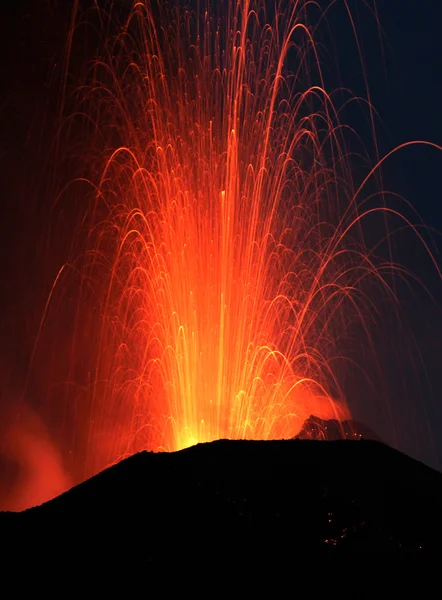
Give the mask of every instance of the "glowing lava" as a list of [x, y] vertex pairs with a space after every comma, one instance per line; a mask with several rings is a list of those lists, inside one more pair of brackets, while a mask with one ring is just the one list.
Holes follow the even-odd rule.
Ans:
[[292, 45], [292, 64], [302, 69], [307, 45], [315, 48], [303, 20], [303, 6], [297, 1], [269, 27], [262, 3], [226, 2], [219, 14], [213, 9], [194, 13], [175, 8], [149, 10], [149, 4], [137, 3], [103, 59], [94, 64], [92, 83], [87, 95], [94, 98], [97, 129], [106, 137], [106, 130], [115, 131], [120, 143], [108, 158], [97, 188], [97, 204], [109, 206], [109, 215], [99, 227], [95, 252], [109, 258], [111, 239], [115, 245], [102, 311], [103, 319], [97, 356], [97, 383], [94, 387], [94, 401], [103, 407], [100, 420], [117, 413], [126, 423], [124, 435], [126, 445], [174, 451], [196, 442], [224, 438], [276, 439], [293, 437], [310, 413], [325, 418], [348, 416], [346, 406], [331, 399], [327, 354], [334, 341], [328, 322], [348, 291], [348, 269], [336, 228], [324, 236], [321, 221], [338, 208], [336, 185], [345, 156], [340, 143], [339, 125], [329, 98], [321, 86], [301, 90], [299, 78], [286, 77], [285, 64]]

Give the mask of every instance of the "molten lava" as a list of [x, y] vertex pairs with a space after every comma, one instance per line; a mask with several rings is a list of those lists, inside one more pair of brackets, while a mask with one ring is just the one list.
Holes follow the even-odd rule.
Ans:
[[332, 227], [324, 236], [322, 223], [338, 206], [336, 186], [345, 160], [333, 106], [322, 87], [300, 88], [300, 78], [286, 75], [286, 64], [291, 45], [302, 44], [292, 59], [299, 70], [310, 38], [301, 4], [295, 2], [269, 26], [261, 3], [225, 2], [219, 16], [210, 3], [205, 13], [184, 12], [178, 7], [151, 12], [149, 3], [137, 3], [104, 57], [95, 63], [88, 99], [92, 94], [100, 136], [114, 130], [120, 144], [108, 156], [96, 193], [96, 205], [109, 207], [109, 213], [99, 226], [94, 252], [110, 261], [97, 354], [97, 378], [93, 386], [94, 402], [103, 406], [100, 419], [116, 414], [127, 423], [122, 429], [124, 444], [111, 454], [122, 455], [136, 447], [177, 450], [194, 443], [219, 439], [269, 439], [293, 437], [311, 413], [325, 419], [348, 416], [346, 405], [331, 398], [328, 360], [334, 337], [329, 324], [334, 311], [348, 293], [348, 267], [342, 254], [341, 231]]

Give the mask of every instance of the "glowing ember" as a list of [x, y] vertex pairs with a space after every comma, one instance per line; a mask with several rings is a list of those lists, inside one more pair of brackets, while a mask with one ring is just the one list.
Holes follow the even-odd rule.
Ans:
[[293, 438], [311, 414], [323, 419], [351, 417], [333, 372], [333, 360], [345, 350], [341, 343], [350, 325], [363, 322], [368, 300], [364, 294], [365, 280], [371, 278], [391, 293], [372, 252], [365, 249], [359, 224], [365, 211], [353, 186], [343, 127], [323, 82], [305, 2], [295, 1], [267, 16], [262, 1], [217, 2], [194, 11], [136, 2], [124, 22], [117, 24], [115, 14], [98, 11], [101, 30], [118, 32], [104, 41], [103, 55], [92, 64], [88, 78], [76, 92], [76, 116], [89, 149], [90, 171], [74, 188], [84, 196], [85, 182], [94, 189], [94, 203], [85, 205], [81, 231], [89, 234], [81, 243], [85, 250], [62, 269], [54, 285], [41, 326], [38, 343], [43, 344], [46, 329], [54, 334], [57, 311], [69, 310], [67, 298], [76, 298], [67, 355], [53, 356], [47, 370], [53, 383], [66, 371], [64, 398], [50, 391], [43, 411], [59, 424], [78, 477], [85, 477], [126, 455], [141, 449], [172, 451], [217, 438], [264, 439]]

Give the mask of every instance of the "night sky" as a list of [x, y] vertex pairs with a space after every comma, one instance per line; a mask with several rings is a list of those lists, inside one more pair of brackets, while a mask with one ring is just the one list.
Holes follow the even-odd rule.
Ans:
[[[437, 24], [442, 16], [442, 4], [431, 0], [420, 2], [409, 0], [381, 0], [376, 3], [383, 34], [381, 47], [375, 21], [362, 8], [355, 20], [362, 46], [368, 77], [371, 101], [380, 117], [377, 137], [381, 155], [410, 140], [427, 140], [440, 145], [442, 141], [442, 115], [439, 106], [442, 90], [442, 41], [437, 32]], [[402, 352], [401, 344], [395, 341], [392, 348], [386, 343], [389, 329], [375, 332], [376, 346], [388, 381], [390, 407], [373, 401], [367, 389], [361, 389], [357, 377], [349, 376], [348, 393], [357, 405], [352, 410], [360, 417], [371, 422], [389, 440], [392, 430], [396, 445], [412, 455], [441, 468], [442, 450], [442, 384], [440, 378], [442, 351], [441, 284], [433, 265], [420, 250], [415, 238], [406, 235], [396, 239], [396, 259], [406, 265], [426, 283], [434, 296], [434, 304], [414, 287], [417, 295], [405, 294], [401, 296], [405, 312], [422, 355], [421, 364], [410, 374], [410, 361]], [[433, 230], [430, 242], [440, 266], [442, 246], [442, 216], [441, 155], [437, 150], [421, 145], [399, 151], [385, 163], [383, 171], [383, 187], [404, 197], [419, 214], [427, 226]], [[330, 20], [336, 31], [342, 31], [342, 41], [337, 50], [343, 85], [350, 87], [356, 95], [366, 96], [364, 82], [358, 65], [356, 48], [349, 28], [342, 25], [345, 21], [343, 3], [338, 2], [339, 7]], [[355, 117], [353, 121], [369, 145], [371, 139], [366, 121]], [[399, 206], [412, 221], [417, 222], [412, 213], [389, 197], [390, 206]], [[362, 3], [354, 2], [348, 5], [360, 7]], [[395, 348], [399, 361], [393, 358]]]
[[[54, 177], [49, 162], [59, 98], [54, 91], [62, 76], [63, 49], [69, 25], [69, 2], [50, 0], [35, 2], [29, 1], [0, 3], [0, 79], [2, 83], [0, 157], [0, 188], [2, 200], [0, 271], [0, 385], [1, 421], [6, 422], [23, 385], [38, 324], [51, 284], [68, 250], [73, 221], [78, 217], [78, 207], [68, 210], [52, 225], [50, 207], [60, 181], [74, 173], [77, 165], [64, 164], [65, 172]], [[442, 285], [430, 260], [408, 231], [396, 239], [396, 257], [420, 277], [435, 298], [432, 302], [417, 286], [400, 296], [412, 334], [401, 344], [401, 332], [385, 318], [386, 326], [373, 333], [386, 381], [389, 402], [385, 402], [385, 394], [371, 390], [361, 380], [360, 375], [347, 369], [342, 372], [343, 383], [353, 414], [402, 450], [438, 468], [442, 467], [442, 381], [440, 371], [442, 360]], [[349, 0], [362, 46], [372, 104], [379, 114], [377, 137], [381, 156], [399, 144], [412, 140], [427, 140], [442, 145], [442, 38], [440, 30], [442, 3], [434, 0], [377, 0], [377, 8], [382, 34], [380, 39], [378, 25], [361, 1]], [[433, 231], [432, 240], [424, 233], [436, 256], [442, 249], [442, 237], [435, 231], [442, 231], [442, 154], [432, 148], [415, 146], [399, 152], [384, 165], [382, 186], [406, 198]], [[319, 30], [330, 55], [325, 77], [329, 88], [345, 85], [357, 95], [366, 96], [364, 81], [344, 2], [338, 0], [328, 16], [328, 23], [333, 34], [333, 50], [326, 28]], [[360, 111], [349, 109], [345, 114], [372, 153], [370, 125]], [[74, 53], [73, 68], [81, 69], [81, 57], [92, 50], [85, 44]], [[415, 336], [421, 359], [408, 355], [411, 335]], [[41, 382], [31, 384], [32, 396], [38, 397]], [[417, 221], [410, 208], [406, 215]], [[355, 348], [354, 357], [364, 361]], [[367, 231], [368, 236], [376, 236], [376, 231]], [[55, 240], [54, 250], [47, 248]]]

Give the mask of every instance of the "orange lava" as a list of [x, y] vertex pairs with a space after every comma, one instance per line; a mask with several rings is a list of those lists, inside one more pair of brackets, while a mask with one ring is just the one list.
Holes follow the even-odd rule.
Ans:
[[[98, 354], [97, 377], [108, 384], [94, 386], [95, 397], [106, 413], [123, 415], [125, 447], [109, 451], [116, 456], [132, 452], [133, 446], [174, 451], [195, 443], [217, 439], [269, 439], [293, 437], [311, 413], [324, 418], [348, 417], [347, 406], [329, 396], [330, 370], [324, 350], [334, 344], [328, 322], [338, 300], [346, 294], [336, 230], [324, 238], [320, 230], [321, 215], [325, 217], [339, 171], [338, 162], [344, 159], [332, 104], [321, 86], [300, 90], [297, 78], [293, 82], [284, 74], [290, 45], [299, 37], [303, 53], [310, 40], [300, 3], [296, 3], [269, 28], [260, 2], [227, 2], [219, 20], [209, 8], [204, 17], [167, 9], [154, 17], [145, 3], [137, 4], [104, 58], [95, 64], [93, 82], [98, 108], [97, 127], [117, 128], [121, 143], [108, 158], [97, 188], [97, 204], [107, 203], [111, 212], [99, 229], [104, 243], [95, 247], [101, 257], [109, 254], [109, 239], [115, 231], [115, 252], [102, 308], [103, 320]], [[335, 158], [330, 166], [324, 157], [333, 151]], [[313, 113], [311, 104], [319, 98], [320, 107]], [[302, 53], [293, 59], [303, 68]]]

